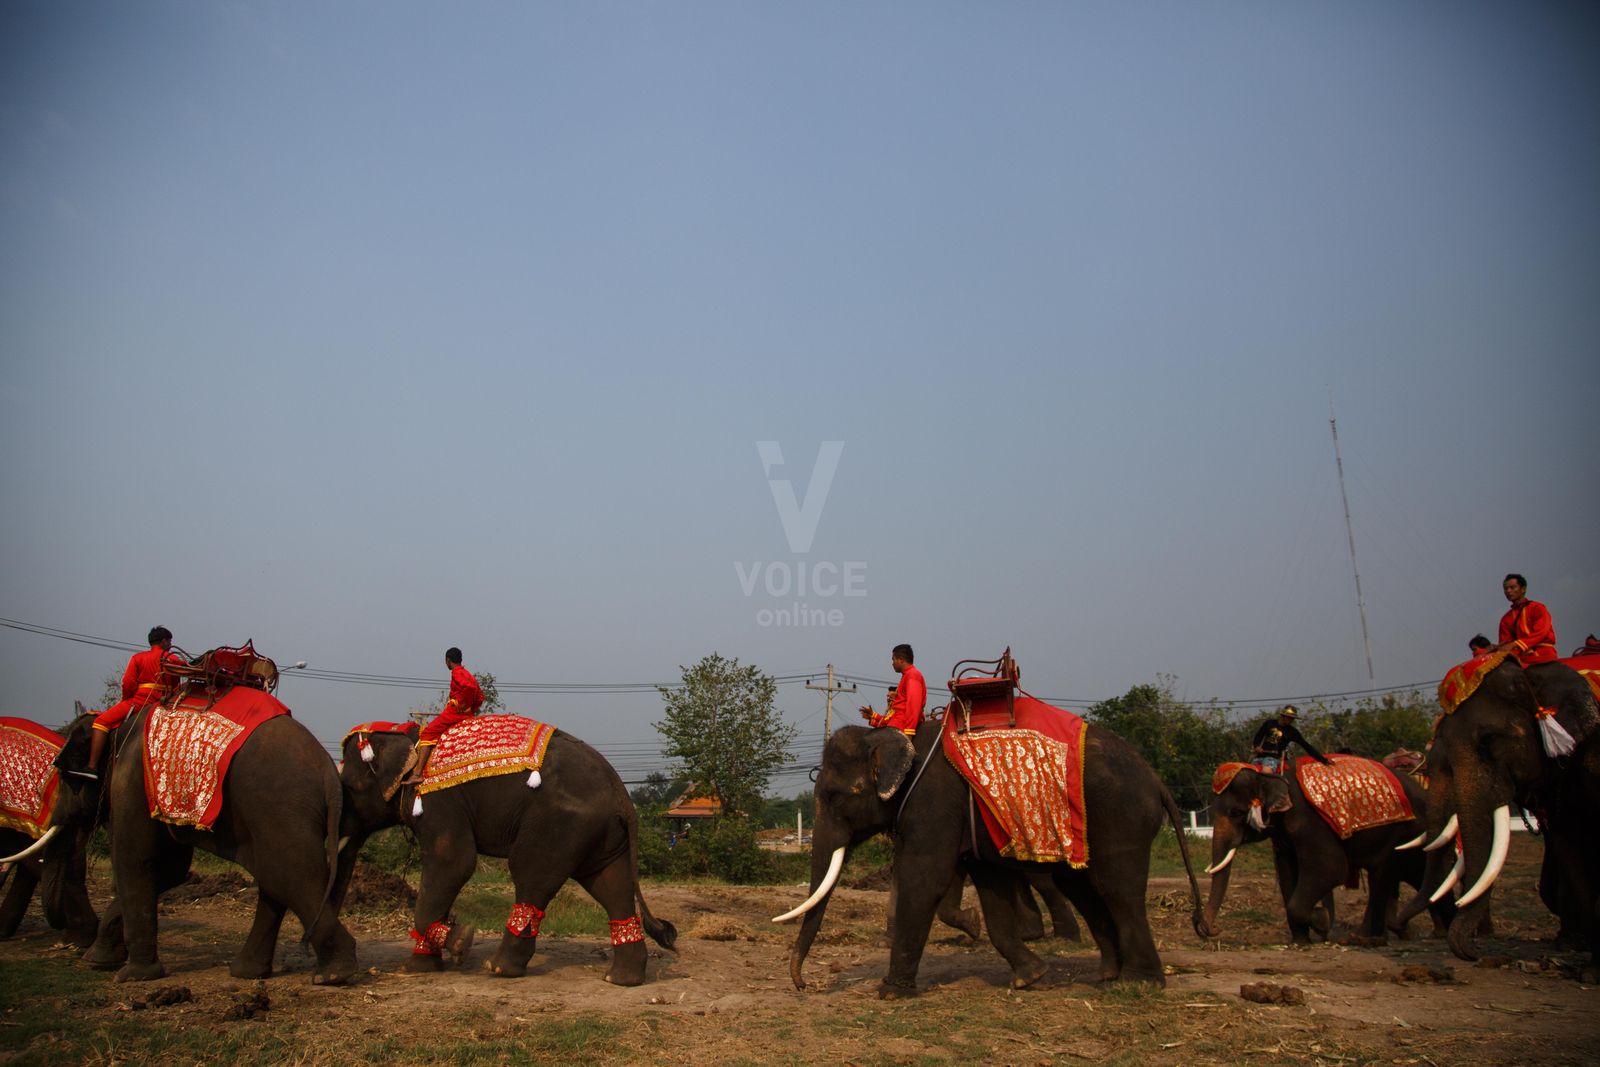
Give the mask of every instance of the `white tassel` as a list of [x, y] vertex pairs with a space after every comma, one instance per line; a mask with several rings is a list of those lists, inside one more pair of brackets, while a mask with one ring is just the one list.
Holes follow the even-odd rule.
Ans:
[[539, 770], [534, 770], [530, 775], [527, 784], [529, 788], [537, 789], [542, 783], [542, 778]]
[[1548, 756], [1556, 758], [1571, 754], [1575, 747], [1574, 739], [1556, 719], [1553, 713], [1548, 715], [1539, 715], [1538, 720], [1544, 749]]
[[412, 817], [419, 817], [423, 811], [422, 796], [420, 794], [415, 797], [412, 809]]
[[1250, 826], [1259, 831], [1265, 831], [1265, 823], [1262, 808], [1259, 803], [1253, 803], [1250, 809], [1247, 820]]
[[362, 761], [369, 763], [374, 761], [375, 755], [374, 749], [371, 745], [369, 740], [363, 739], [359, 750]]

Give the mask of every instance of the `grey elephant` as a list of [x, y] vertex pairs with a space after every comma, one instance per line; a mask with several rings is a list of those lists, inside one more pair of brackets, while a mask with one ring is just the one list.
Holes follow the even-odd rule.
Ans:
[[[1420, 851], [1396, 851], [1397, 847], [1422, 834], [1427, 791], [1411, 776], [1397, 776], [1416, 817], [1356, 831], [1342, 839], [1307, 800], [1294, 773], [1280, 775], [1248, 766], [1228, 766], [1233, 772], [1219, 792], [1213, 792], [1208, 806], [1213, 827], [1211, 881], [1204, 917], [1204, 936], [1219, 935], [1218, 915], [1225, 898], [1237, 849], [1247, 844], [1270, 840], [1277, 880], [1293, 942], [1309, 943], [1313, 931], [1328, 937], [1334, 921], [1332, 893], [1356, 869], [1368, 873], [1369, 896], [1357, 936], [1380, 942], [1386, 938], [1387, 918], [1396, 905], [1400, 883], [1424, 886], [1427, 859]], [[1453, 916], [1453, 906], [1445, 902], [1432, 905], [1441, 930]], [[1317, 906], [1326, 908], [1326, 924], [1318, 922]], [[1259, 828], [1250, 817], [1253, 808], [1261, 813]]]
[[12, 764], [0, 801], [0, 885], [5, 891], [0, 903], [0, 939], [14, 937], [34, 896], [42, 883], [41, 903], [48, 925], [63, 932], [67, 941], [82, 949], [92, 942], [98, 922], [86, 889], [88, 830], [66, 831], [48, 826], [48, 813], [60, 784], [52, 764], [65, 740], [55, 731], [23, 718], [0, 717], [0, 758]]
[[[342, 779], [348, 800], [343, 831], [350, 840], [344, 850], [336, 898], [341, 900], [362, 841], [381, 828], [403, 823], [415, 832], [422, 850], [422, 878], [415, 911], [416, 950], [408, 966], [415, 971], [437, 970], [444, 950], [461, 962], [470, 946], [463, 928], [449, 919], [454, 900], [475, 871], [479, 854], [507, 858], [516, 896], [497, 950], [485, 967], [501, 978], [523, 976], [534, 953], [540, 922], [551, 899], [569, 878], [577, 880], [606, 911], [612, 930], [613, 959], [604, 979], [618, 985], [635, 986], [646, 980], [646, 933], [664, 948], [673, 948], [677, 930], [651, 914], [637, 885], [637, 815], [616, 771], [594, 748], [558, 729], [548, 742], [537, 788], [530, 787], [526, 769], [486, 776], [427, 794], [421, 815], [414, 813], [414, 787], [396, 788], [411, 761], [416, 735], [415, 726], [396, 731], [354, 732], [345, 739]], [[370, 744], [371, 760], [361, 758], [362, 740]]]
[[[145, 719], [151, 709], [139, 709], [112, 735], [111, 746], [116, 754], [106, 784], [65, 778], [53, 825], [76, 830], [90, 827], [103, 815], [109, 826], [115, 895], [83, 960], [100, 969], [118, 968], [117, 981], [159, 979], [166, 973], [158, 954], [157, 897], [186, 879], [196, 847], [241, 864], [252, 876], [259, 891], [252, 928], [229, 967], [235, 978], [264, 978], [270, 975], [280, 926], [287, 910], [296, 914], [316, 955], [313, 983], [338, 985], [356, 973], [355, 940], [339, 920], [332, 899], [342, 794], [333, 760], [306, 728], [288, 714], [266, 720], [252, 731], [234, 756], [222, 784], [224, 799], [211, 831], [171, 824], [152, 817], [145, 790]], [[84, 714], [68, 726], [61, 765], [86, 765], [92, 716]]]
[[[1540, 892], [1558, 909], [1564, 931], [1586, 944], [1592, 956], [1579, 977], [1589, 983], [1600, 979], [1600, 847], [1596, 846], [1600, 807], [1600, 711], [1587, 681], [1560, 661], [1523, 669], [1509, 658], [1485, 674], [1475, 690], [1439, 721], [1425, 767], [1431, 779], [1427, 829], [1430, 848], [1445, 848], [1460, 835], [1459, 885], [1465, 886], [1448, 933], [1452, 950], [1460, 959], [1476, 959], [1475, 934], [1509, 850], [1512, 805], [1540, 812], [1549, 864]], [[1540, 709], [1554, 709], [1554, 721], [1574, 743], [1573, 751], [1557, 757], [1547, 753]]]
[[[892, 832], [894, 844], [894, 922], [889, 971], [879, 988], [881, 998], [915, 995], [918, 968], [934, 914], [952, 882], [964, 868], [977, 887], [991, 941], [1013, 969], [1013, 987], [1024, 988], [1042, 978], [1048, 968], [1020, 937], [1014, 896], [1017, 874], [1046, 873], [1084, 918], [1100, 952], [1100, 979], [1165, 983], [1163, 967], [1150, 930], [1145, 900], [1151, 844], [1165, 819], [1177, 830], [1179, 815], [1169, 793], [1134, 749], [1125, 740], [1091, 723], [1083, 735], [1083, 773], [1090, 863], [1082, 870], [1061, 863], [1028, 863], [1002, 858], [982, 828], [974, 829], [967, 782], [947, 760], [937, 756], [942, 724], [925, 721], [911, 739], [895, 730], [845, 726], [828, 738], [815, 788], [816, 806], [810, 898], [780, 920], [804, 916], [790, 955], [790, 975], [796, 988], [804, 988], [803, 963], [821, 926], [830, 894], [848, 851], [880, 832]], [[1199, 887], [1189, 868], [1194, 924], [1200, 923]], [[1190, 864], [1181, 833], [1179, 839], [1187, 870]]]

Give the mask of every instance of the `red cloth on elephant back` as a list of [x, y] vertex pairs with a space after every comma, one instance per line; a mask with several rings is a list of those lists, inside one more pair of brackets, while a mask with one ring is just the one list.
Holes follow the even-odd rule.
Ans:
[[1353, 755], [1336, 754], [1331, 756], [1332, 766], [1324, 765], [1312, 758], [1302, 756], [1296, 761], [1295, 772], [1305, 799], [1343, 840], [1357, 831], [1412, 819], [1416, 815], [1396, 775], [1378, 761]]
[[[973, 789], [984, 825], [1002, 856], [1044, 862], [1063, 861], [1080, 868], [1089, 864], [1083, 779], [1085, 720], [1020, 692], [1015, 698], [1016, 727], [992, 726], [958, 733], [961, 715], [949, 712], [945, 717], [942, 741], [945, 755]], [[981, 706], [987, 699], [997, 702], [1000, 721], [1005, 721], [1004, 696], [973, 700], [973, 720], [988, 710]]]
[[463, 720], [449, 729], [438, 741], [418, 793], [430, 793], [482, 777], [539, 770], [555, 727], [523, 717], [511, 715], [477, 715]]
[[351, 736], [359, 734], [388, 733], [409, 733], [416, 725], [410, 722], [373, 721], [358, 725], [348, 730], [341, 740], [341, 744]]
[[34, 838], [38, 838], [49, 824], [59, 785], [58, 773], [53, 764], [64, 744], [64, 737], [30, 720], [0, 716], [0, 827], [14, 829]]
[[1438, 700], [1445, 713], [1450, 714], [1475, 692], [1485, 677], [1505, 660], [1511, 653], [1507, 650], [1475, 657], [1452, 668], [1438, 686]]
[[1225, 762], [1218, 767], [1214, 774], [1211, 787], [1213, 794], [1221, 794], [1230, 785], [1234, 778], [1241, 770], [1248, 769], [1258, 770], [1254, 764], [1242, 762]]
[[1600, 701], [1600, 656], [1584, 654], [1568, 658], [1560, 661], [1580, 675], [1588, 684], [1598, 704]]
[[291, 712], [270, 693], [247, 686], [235, 686], [213, 700], [206, 692], [191, 692], [180, 696], [171, 707], [159, 706], [151, 710], [144, 724], [144, 773], [146, 794], [152, 817], [169, 823], [210, 829], [221, 810], [224, 798], [223, 784], [233, 757], [259, 724]]

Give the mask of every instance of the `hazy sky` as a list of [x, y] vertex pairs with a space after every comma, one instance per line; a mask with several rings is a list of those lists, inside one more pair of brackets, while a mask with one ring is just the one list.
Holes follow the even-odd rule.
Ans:
[[[1186, 699], [1260, 700], [1434, 682], [1503, 611], [1500, 576], [1520, 570], [1554, 613], [1563, 653], [1600, 627], [1600, 429], [1600, 11], [1593, 4], [1325, 3], [12, 4], [0, 6], [1, 617], [136, 644], [159, 621], [190, 651], [251, 638], [270, 656], [332, 671], [444, 679], [445, 646], [506, 682], [652, 682], [714, 650], [785, 676], [838, 668], [885, 679], [891, 645], [909, 640], [935, 683], [955, 660], [1015, 649], [1031, 692], [1086, 703], [1168, 674]], [[0, 713], [60, 722], [126, 662], [124, 652], [0, 628]], [[659, 696], [517, 693], [509, 703], [599, 744], [632, 780], [654, 765]], [[362, 719], [399, 716], [434, 693], [289, 676], [280, 695], [325, 742]], [[1329, 426], [1329, 391], [1336, 407], [1376, 678], [1368, 680]], [[779, 697], [814, 760], [823, 698], [793, 683]]]

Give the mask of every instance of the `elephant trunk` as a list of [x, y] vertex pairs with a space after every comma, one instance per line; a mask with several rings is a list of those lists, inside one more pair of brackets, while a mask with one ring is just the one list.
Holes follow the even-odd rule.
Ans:
[[1488, 903], [1488, 890], [1499, 873], [1509, 846], [1509, 806], [1500, 803], [1491, 810], [1481, 802], [1477, 804], [1463, 803], [1458, 805], [1462, 851], [1462, 879], [1470, 879], [1468, 893], [1457, 904], [1458, 910], [1450, 925], [1447, 939], [1454, 954], [1465, 961], [1477, 960], [1475, 936]]
[[806, 902], [786, 915], [778, 917], [773, 921], [786, 921], [790, 918], [803, 914], [803, 919], [790, 953], [789, 965], [791, 981], [797, 990], [805, 988], [802, 970], [806, 958], [822, 923], [826, 908], [846, 855], [847, 849], [843, 844], [829, 849], [822, 839], [814, 843], [812, 858], [811, 894]]
[[1243, 839], [1228, 819], [1218, 819], [1213, 828], [1212, 847], [1213, 863], [1207, 870], [1211, 877], [1207, 899], [1200, 926], [1202, 936], [1211, 937], [1220, 936], [1220, 927], [1217, 920], [1231, 876], [1231, 863]]

